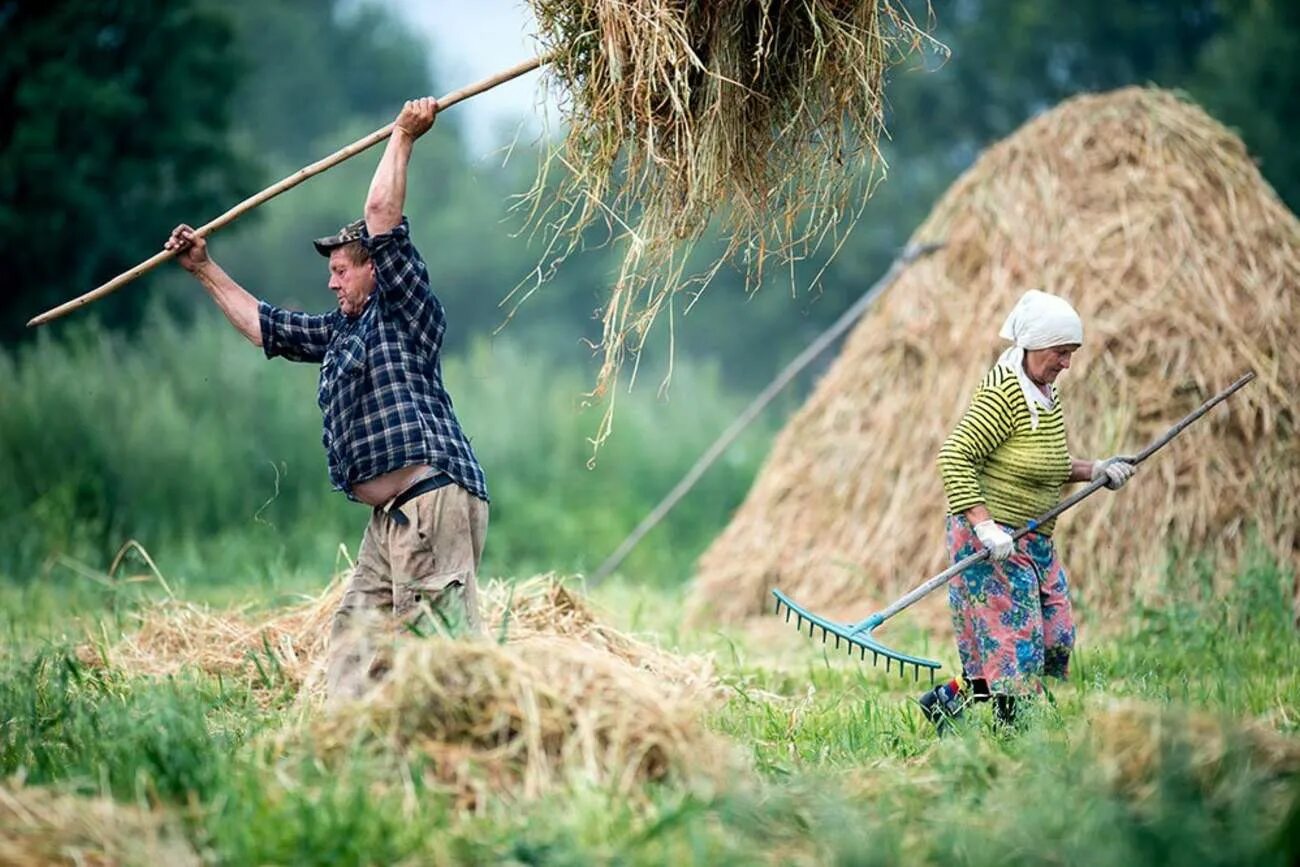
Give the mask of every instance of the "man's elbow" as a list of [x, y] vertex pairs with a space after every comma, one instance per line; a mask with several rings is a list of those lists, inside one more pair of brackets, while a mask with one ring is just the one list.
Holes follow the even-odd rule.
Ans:
[[368, 232], [373, 236], [390, 230], [400, 222], [401, 216], [401, 210], [399, 204], [380, 197], [376, 197], [367, 200], [363, 214]]
[[239, 324], [238, 329], [249, 342], [259, 348], [263, 346], [263, 338], [260, 319], [255, 315], [251, 321], [245, 321]]

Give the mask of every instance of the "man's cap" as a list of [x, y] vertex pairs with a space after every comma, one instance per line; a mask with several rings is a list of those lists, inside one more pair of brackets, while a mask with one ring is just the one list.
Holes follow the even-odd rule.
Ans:
[[313, 245], [322, 256], [329, 257], [332, 250], [362, 238], [365, 225], [364, 219], [358, 219], [342, 227], [336, 234], [314, 240]]

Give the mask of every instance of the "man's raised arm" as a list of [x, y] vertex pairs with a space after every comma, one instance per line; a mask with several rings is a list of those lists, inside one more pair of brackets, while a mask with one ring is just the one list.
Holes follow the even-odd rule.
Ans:
[[263, 342], [259, 321], [258, 300], [240, 286], [219, 266], [208, 257], [205, 239], [198, 237], [190, 226], [183, 224], [175, 228], [165, 245], [165, 249], [178, 251], [177, 260], [184, 268], [196, 277], [212, 297], [235, 328], [256, 346], [262, 346]]
[[434, 122], [437, 110], [437, 101], [432, 96], [406, 102], [396, 120], [393, 130], [372, 180], [365, 205], [364, 216], [368, 233], [373, 237], [390, 231], [401, 222], [406, 191], [407, 170], [414, 141], [430, 129]]

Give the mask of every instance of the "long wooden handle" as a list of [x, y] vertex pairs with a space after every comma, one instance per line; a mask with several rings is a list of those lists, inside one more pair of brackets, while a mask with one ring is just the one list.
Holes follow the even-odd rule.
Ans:
[[[900, 612], [970, 567], [988, 558], [989, 550], [981, 549], [941, 572], [901, 598], [887, 608], [855, 626], [854, 629], [873, 627]], [[1140, 464], [1168, 443], [1189, 426], [1255, 378], [1256, 373], [1249, 371], [1232, 384], [1211, 398], [1168, 429], [1165, 433], [1132, 458], [1133, 464]], [[1107, 481], [1104, 476], [1093, 481], [1013, 533], [1012, 540], [1017, 540], [1075, 505], [1105, 486]]]
[[658, 524], [770, 402], [781, 392], [790, 381], [856, 322], [884, 290], [889, 287], [908, 266], [942, 247], [942, 243], [908, 245], [893, 262], [885, 274], [874, 284], [829, 327], [782, 370], [780, 374], [769, 384], [712, 444], [678, 483], [601, 565], [586, 583], [588, 589], [604, 580], [623, 562], [644, 536]]
[[[366, 150], [391, 136], [395, 123], [390, 123], [327, 157], [301, 169], [235, 206], [213, 220], [198, 228], [195, 234], [201, 238], [227, 225], [249, 211], [310, 178]], [[61, 317], [110, 293], [176, 256], [178, 251], [164, 250], [93, 290], [34, 317], [27, 323], [28, 327], [40, 325]], [[538, 56], [437, 99], [439, 112], [455, 104], [520, 76], [537, 68], [550, 59], [546, 56]]]

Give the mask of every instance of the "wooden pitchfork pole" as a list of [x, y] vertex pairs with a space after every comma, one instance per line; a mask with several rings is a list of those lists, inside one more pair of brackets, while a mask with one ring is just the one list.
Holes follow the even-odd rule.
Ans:
[[[251, 210], [308, 179], [366, 150], [391, 136], [395, 122], [373, 132], [327, 157], [296, 172], [240, 203], [215, 219], [198, 228], [194, 233], [199, 237], [205, 237]], [[28, 327], [44, 324], [61, 317], [110, 293], [176, 256], [178, 251], [164, 250], [93, 290], [34, 317], [27, 323]], [[549, 61], [549, 55], [530, 59], [469, 86], [459, 89], [439, 98], [437, 102], [439, 112], [455, 104], [527, 73]]]
[[[914, 667], [914, 680], [919, 680], [920, 668], [929, 668], [931, 683], [942, 663], [894, 650], [875, 639], [873, 633], [883, 623], [974, 565], [989, 558], [988, 549], [982, 549], [931, 578], [884, 609], [856, 623], [846, 624], [837, 623], [815, 614], [797, 604], [777, 588], [772, 591], [776, 599], [776, 614], [786, 611], [786, 622], [794, 615], [799, 630], [807, 620], [810, 638], [817, 629], [821, 629], [823, 643], [833, 634], [837, 650], [843, 641], [850, 655], [856, 647], [864, 661], [866, 652], [872, 652], [874, 666], [883, 655], [888, 673], [893, 662], [898, 663], [900, 677], [904, 677], [908, 666]], [[1255, 378], [1255, 373], [1251, 371], [1191, 412], [1133, 458], [1130, 463], [1141, 464], [1199, 418]], [[1105, 486], [1107, 479], [1103, 476], [1063, 500], [1045, 513], [1015, 531], [1011, 539], [1017, 540], [1064, 512]]]

